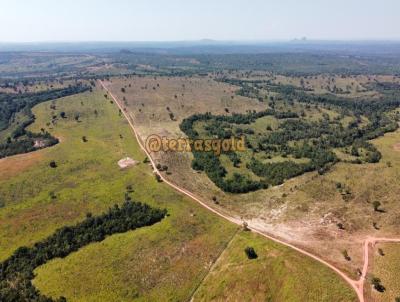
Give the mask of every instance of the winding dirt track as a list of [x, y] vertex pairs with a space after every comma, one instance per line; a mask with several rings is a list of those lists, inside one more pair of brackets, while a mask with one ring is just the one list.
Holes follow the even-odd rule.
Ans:
[[[374, 245], [379, 242], [400, 242], [400, 239], [392, 238], [381, 238], [369, 237], [365, 240], [363, 249], [364, 251], [364, 263], [362, 273], [359, 280], [354, 280], [349, 277], [343, 272], [336, 267], [321, 258], [291, 244], [283, 241], [252, 226], [248, 224], [248, 228], [252, 231], [268, 239], [293, 249], [302, 254], [312, 258], [330, 268], [346, 281], [355, 291], [360, 302], [365, 302], [364, 293], [364, 286], [368, 270], [369, 260], [369, 247]], [[111, 92], [100, 79], [99, 83], [110, 96], [121, 111], [132, 129], [140, 147], [146, 155], [150, 161], [154, 171], [159, 176], [162, 181], [181, 193], [191, 198], [213, 213], [237, 225], [242, 226], [244, 221], [224, 214], [211, 207], [197, 197], [192, 193], [184, 189], [179, 187], [170, 181], [166, 179], [156, 167], [156, 165], [150, 154], [145, 147], [134, 125], [132, 116], [127, 113], [120, 102]]]

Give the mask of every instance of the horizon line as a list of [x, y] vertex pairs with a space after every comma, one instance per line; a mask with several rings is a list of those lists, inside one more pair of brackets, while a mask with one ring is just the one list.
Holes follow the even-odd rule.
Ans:
[[334, 39], [316, 38], [316, 39], [304, 37], [288, 39], [226, 39], [227, 40], [221, 39], [210, 39], [206, 38], [202, 39], [173, 40], [49, 40], [27, 41], [0, 41], [0, 44], [50, 44], [48, 43], [57, 44], [61, 44], [106, 43], [136, 43], [140, 44], [153, 43], [208, 43], [206, 42], [215, 43], [237, 43], [250, 44], [259, 43], [257, 44], [266, 43], [284, 43], [299, 42], [303, 43], [314, 42], [380, 42], [400, 42], [400, 38], [365, 38], [343, 39]]

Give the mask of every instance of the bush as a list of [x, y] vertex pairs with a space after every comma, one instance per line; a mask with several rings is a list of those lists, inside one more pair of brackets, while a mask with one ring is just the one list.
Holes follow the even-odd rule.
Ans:
[[258, 256], [253, 247], [246, 247], [245, 252], [245, 253], [247, 256], [249, 260], [258, 258]]
[[375, 277], [374, 277], [371, 279], [371, 283], [376, 291], [381, 292], [383, 292], [387, 289], [381, 284], [381, 280], [379, 278]]
[[49, 164], [50, 167], [52, 168], [56, 168], [57, 166], [56, 162], [55, 161], [51, 161]]

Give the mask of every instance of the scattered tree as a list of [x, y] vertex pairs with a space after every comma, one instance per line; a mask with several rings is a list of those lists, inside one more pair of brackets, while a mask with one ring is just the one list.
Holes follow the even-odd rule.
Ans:
[[245, 253], [250, 260], [258, 258], [258, 256], [253, 247], [246, 247], [245, 249]]
[[374, 276], [371, 280], [371, 283], [376, 291], [380, 292], [384, 292], [386, 290], [384, 286], [381, 284], [381, 280], [379, 278], [375, 277]]
[[52, 168], [56, 168], [57, 166], [56, 162], [55, 161], [51, 161], [49, 164], [50, 167]]

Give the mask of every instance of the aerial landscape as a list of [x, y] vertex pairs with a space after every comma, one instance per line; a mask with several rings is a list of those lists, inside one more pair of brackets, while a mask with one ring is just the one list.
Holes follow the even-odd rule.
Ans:
[[201, 3], [177, 0], [153, 2], [118, 0], [113, 4], [102, 0], [85, 2], [40, 0], [34, 3], [3, 2], [0, 18], [0, 302], [137, 301], [400, 302], [400, 39], [399, 2], [387, 0], [384, 5], [375, 1], [299, 2], [293, 0], [244, 2], [239, 0]]

